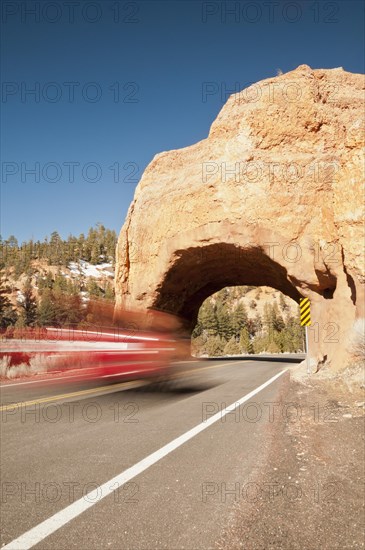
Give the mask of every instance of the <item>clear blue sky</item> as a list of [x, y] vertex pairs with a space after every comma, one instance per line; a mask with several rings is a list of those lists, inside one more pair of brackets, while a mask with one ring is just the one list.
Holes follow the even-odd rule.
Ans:
[[[4, 239], [13, 233], [20, 241], [31, 238], [42, 239], [56, 229], [64, 237], [86, 231], [97, 222], [119, 231], [124, 221], [137, 182], [146, 166], [156, 153], [189, 145], [206, 137], [210, 126], [222, 106], [221, 89], [234, 90], [236, 83], [243, 89], [247, 84], [276, 75], [278, 69], [286, 72], [306, 63], [314, 68], [330, 68], [342, 66], [346, 71], [364, 73], [364, 10], [362, 1], [315, 2], [311, 0], [283, 1], [202, 2], [198, 1], [147, 1], [127, 2], [112, 0], [68, 2], [54, 0], [50, 2], [2, 2], [2, 179], [1, 233]], [[219, 92], [202, 100], [203, 82], [213, 82]], [[228, 13], [236, 5], [236, 14]], [[26, 171], [36, 169], [36, 176]], [[35, 88], [36, 94], [26, 93]]]

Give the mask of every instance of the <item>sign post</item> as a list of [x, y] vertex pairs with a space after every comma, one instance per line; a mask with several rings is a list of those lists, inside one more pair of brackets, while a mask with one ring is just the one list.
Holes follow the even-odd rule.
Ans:
[[311, 325], [310, 302], [308, 298], [300, 298], [300, 324], [305, 327], [306, 352], [307, 374], [310, 374], [309, 351], [308, 336], [308, 329], [307, 327]]

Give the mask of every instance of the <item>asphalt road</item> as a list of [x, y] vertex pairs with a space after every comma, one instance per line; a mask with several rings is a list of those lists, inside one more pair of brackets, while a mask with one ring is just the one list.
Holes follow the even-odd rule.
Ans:
[[[257, 458], [264, 443], [264, 435], [269, 419], [269, 403], [275, 403], [286, 374], [278, 375], [289, 365], [283, 361], [222, 360], [196, 362], [188, 367], [189, 372], [182, 377], [185, 366], [178, 365], [176, 381], [158, 386], [142, 386], [142, 382], [117, 383], [112, 385], [58, 380], [28, 384], [8, 384], [1, 387], [1, 524], [1, 545], [6, 548], [79, 549], [204, 549], [213, 548], [230, 517], [233, 502], [228, 493], [239, 480], [249, 480], [257, 467]], [[221, 411], [240, 400], [240, 404], [224, 416]], [[248, 395], [277, 375], [276, 379], [256, 393]]]

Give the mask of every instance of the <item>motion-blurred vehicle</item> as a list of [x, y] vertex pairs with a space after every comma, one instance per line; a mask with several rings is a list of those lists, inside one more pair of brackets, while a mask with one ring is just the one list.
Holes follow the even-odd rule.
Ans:
[[[3, 333], [0, 358], [7, 369], [23, 366], [23, 372], [28, 374], [45, 373], [49, 374], [60, 373], [68, 373], [82, 379], [92, 379], [105, 378], [113, 380], [128, 379], [167, 379], [171, 372], [171, 364], [175, 361], [187, 357], [190, 352], [190, 341], [188, 347], [186, 338], [180, 338], [176, 333], [177, 324], [172, 322], [171, 317], [160, 312], [151, 316], [151, 311], [146, 322], [146, 316], [139, 312], [128, 317], [133, 320], [126, 326], [119, 328], [118, 326], [106, 327], [89, 326], [84, 329], [71, 327], [67, 328], [47, 327], [15, 329], [11, 332]], [[138, 325], [135, 320], [141, 321]]]

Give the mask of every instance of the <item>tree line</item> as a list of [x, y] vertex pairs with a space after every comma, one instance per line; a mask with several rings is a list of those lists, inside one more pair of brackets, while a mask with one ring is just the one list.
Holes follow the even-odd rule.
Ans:
[[0, 287], [0, 330], [13, 328], [52, 326], [57, 327], [82, 327], [97, 321], [91, 313], [88, 304], [89, 299], [98, 299], [102, 298], [104, 302], [109, 302], [114, 305], [114, 291], [113, 284], [108, 280], [105, 284], [105, 291], [93, 280], [88, 280], [82, 287], [79, 280], [71, 281], [58, 272], [54, 278], [49, 271], [45, 277], [38, 275], [38, 296], [35, 295], [31, 277], [27, 278], [23, 289], [18, 299], [18, 303], [15, 307], [9, 298], [10, 288], [6, 280], [2, 276]]
[[43, 241], [30, 239], [19, 244], [18, 240], [12, 235], [7, 239], [3, 240], [0, 236], [0, 269], [4, 269], [13, 268], [15, 277], [19, 277], [22, 273], [28, 273], [32, 266], [32, 261], [37, 260], [43, 260], [47, 261], [48, 265], [57, 266], [67, 266], [70, 262], [83, 260], [95, 265], [104, 262], [110, 262], [114, 264], [115, 260], [115, 251], [117, 240], [117, 236], [114, 230], [106, 229], [102, 224], [98, 223], [95, 227], [90, 228], [86, 236], [83, 232], [77, 237], [71, 235], [66, 239], [62, 239], [58, 232], [54, 230], [49, 239], [45, 238]]
[[[94, 265], [107, 262], [114, 266], [117, 236], [115, 231], [107, 229], [101, 223], [89, 229], [86, 237], [82, 232], [77, 238], [71, 235], [64, 241], [56, 231], [43, 241], [28, 240], [19, 244], [14, 235], [5, 240], [0, 239], [0, 328], [47, 326], [74, 326], [84, 322], [91, 316], [86, 303], [88, 298], [93, 298], [114, 301], [114, 283], [106, 278], [99, 280], [85, 277], [81, 272], [76, 276], [70, 277], [60, 271], [62, 267], [68, 267], [71, 261], [77, 264], [82, 260]], [[26, 279], [16, 306], [11, 300], [12, 287], [16, 286], [19, 278], [25, 275]], [[37, 260], [49, 266], [59, 266], [55, 276], [43, 266], [44, 274], [37, 264]]]
[[[299, 311], [294, 317], [291, 313], [286, 298], [280, 293], [279, 303], [265, 302], [263, 314], [248, 315], [247, 307], [237, 298], [244, 296], [252, 287], [236, 287], [231, 295], [228, 289], [224, 289], [206, 300], [202, 305], [199, 312], [198, 321], [192, 335], [192, 344], [193, 352], [199, 355], [215, 356], [260, 353], [298, 352], [303, 351], [304, 339], [304, 329], [300, 325]], [[257, 303], [260, 299], [261, 289], [258, 288], [254, 299], [250, 300], [248, 307], [255, 312]]]
[[[94, 321], [92, 312], [88, 306], [88, 299], [101, 299], [114, 304], [114, 284], [106, 278], [102, 281], [79, 275], [70, 277], [61, 272], [61, 267], [83, 260], [92, 264], [107, 262], [115, 263], [116, 233], [97, 223], [95, 228], [90, 228], [86, 236], [81, 233], [78, 238], [71, 235], [64, 241], [56, 231], [42, 242], [30, 240], [21, 244], [12, 236], [4, 241], [0, 239], [1, 254], [0, 265], [0, 329], [9, 329], [13, 327], [72, 326], [83, 326]], [[213, 356], [257, 353], [296, 352], [303, 350], [304, 330], [300, 325], [299, 310], [293, 315], [284, 295], [279, 294], [279, 302], [266, 302], [261, 315], [257, 304], [261, 301], [262, 289], [258, 287], [250, 300], [246, 300], [246, 306], [241, 299], [256, 287], [244, 286], [223, 289], [206, 300], [200, 308], [197, 324], [192, 334], [192, 349], [195, 354]], [[11, 287], [9, 276], [14, 280], [25, 274], [26, 280], [16, 306], [10, 301]], [[55, 275], [51, 270], [42, 274], [39, 268], [34, 267], [34, 260], [42, 260], [51, 266], [59, 266]]]

